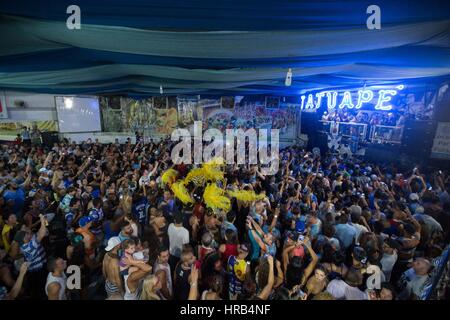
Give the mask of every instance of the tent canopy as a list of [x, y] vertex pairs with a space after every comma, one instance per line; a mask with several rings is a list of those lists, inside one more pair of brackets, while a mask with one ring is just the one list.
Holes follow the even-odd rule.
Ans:
[[[165, 95], [178, 94], [257, 94], [296, 95], [311, 89], [350, 88], [364, 85], [399, 84], [424, 85], [437, 84], [450, 78], [450, 1], [441, 0], [413, 1], [399, 0], [381, 0], [376, 2], [381, 10], [381, 30], [369, 30], [366, 25], [368, 7], [373, 1], [357, 0], [339, 1], [327, 0], [305, 1], [283, 0], [274, 1], [260, 0], [235, 1], [177, 0], [46, 0], [36, 1], [17, 0], [0, 2], [0, 89], [65, 94], [106, 94], [159, 95], [161, 85]], [[69, 30], [66, 25], [67, 7], [77, 4], [81, 11], [81, 29]], [[288, 68], [292, 68], [294, 82], [287, 88], [284, 83]]]

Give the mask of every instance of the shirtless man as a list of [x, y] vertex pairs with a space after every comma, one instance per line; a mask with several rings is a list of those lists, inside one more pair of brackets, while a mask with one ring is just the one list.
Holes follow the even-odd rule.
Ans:
[[121, 281], [119, 270], [119, 257], [118, 252], [120, 248], [121, 244], [119, 237], [113, 237], [108, 240], [108, 244], [105, 249], [106, 253], [103, 260], [103, 274], [106, 280], [105, 283], [105, 289], [107, 293], [108, 299], [113, 300], [123, 300], [124, 290], [122, 280]]

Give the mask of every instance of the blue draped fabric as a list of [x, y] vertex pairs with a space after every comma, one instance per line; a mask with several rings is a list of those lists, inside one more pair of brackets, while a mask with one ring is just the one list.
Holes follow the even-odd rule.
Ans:
[[[361, 0], [334, 1], [330, 0], [303, 1], [293, 0], [266, 1], [146, 0], [43, 0], [35, 1], [0, 1], [0, 89], [66, 94], [101, 94], [116, 93], [142, 96], [159, 94], [159, 87], [163, 86], [165, 94], [266, 94], [295, 95], [311, 89], [349, 88], [367, 85], [397, 84], [424, 85], [437, 84], [450, 79], [450, 1], [429, 0], [425, 1], [381, 0], [376, 2]], [[69, 30], [66, 26], [66, 8], [74, 3], [81, 8], [81, 30]], [[367, 6], [377, 4], [381, 9], [381, 30], [368, 30], [366, 26]], [[288, 67], [293, 69], [293, 84], [287, 88], [284, 83]]]

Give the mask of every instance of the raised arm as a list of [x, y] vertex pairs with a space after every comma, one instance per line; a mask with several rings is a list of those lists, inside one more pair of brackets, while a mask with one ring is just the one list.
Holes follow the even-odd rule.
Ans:
[[312, 259], [308, 266], [305, 270], [302, 279], [301, 287], [305, 285], [308, 279], [313, 272], [316, 266], [318, 261], [318, 257], [312, 248], [311, 245], [309, 238], [305, 238], [302, 242], [307, 248], [308, 251], [311, 256]]
[[248, 227], [250, 232], [260, 248], [265, 252], [267, 251], [266, 245], [265, 245], [260, 236], [255, 230], [252, 226], [252, 224], [251, 219], [248, 223]]
[[190, 292], [189, 290], [188, 300], [197, 300], [198, 296], [198, 285], [199, 271], [194, 264], [191, 269], [191, 273], [189, 278], [190, 282]]
[[268, 256], [267, 259], [268, 259], [269, 269], [268, 281], [266, 285], [263, 289], [258, 296], [261, 300], [267, 300], [269, 297], [271, 292], [274, 285], [274, 263], [273, 258], [272, 256]]
[[23, 284], [24, 278], [28, 268], [28, 264], [29, 263], [25, 262], [21, 265], [19, 275], [13, 287], [7, 296], [7, 299], [10, 300], [14, 300], [19, 294], [21, 290]]
[[47, 222], [47, 221], [44, 216], [45, 215], [40, 214], [39, 216], [41, 224], [40, 228], [37, 233], [37, 238], [38, 242], [42, 242], [40, 241], [46, 236], [47, 230], [46, 226]]
[[283, 251], [282, 256], [283, 268], [285, 272], [286, 272], [289, 261], [289, 253], [297, 246], [295, 245], [289, 245], [291, 246], [286, 246]]
[[271, 231], [275, 228], [279, 215], [280, 211], [280, 209], [278, 206], [275, 210], [273, 220], [272, 218], [272, 222], [269, 228], [270, 232]]

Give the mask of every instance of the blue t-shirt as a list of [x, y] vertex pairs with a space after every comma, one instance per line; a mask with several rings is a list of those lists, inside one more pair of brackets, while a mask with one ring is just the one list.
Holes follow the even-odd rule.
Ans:
[[7, 202], [13, 199], [14, 203], [13, 210], [16, 215], [20, 217], [22, 216], [22, 211], [24, 206], [25, 200], [25, 193], [24, 188], [20, 187], [15, 190], [16, 191], [9, 190], [5, 191], [3, 197], [6, 203]]
[[252, 232], [249, 230], [248, 232], [252, 250], [251, 249], [250, 259], [251, 261], [259, 259], [261, 250], [257, 242], [253, 236]]
[[348, 224], [337, 224], [335, 228], [335, 235], [340, 241], [344, 248], [349, 248], [352, 243], [357, 233], [355, 228], [352, 226]]
[[148, 201], [145, 197], [141, 197], [137, 202], [133, 204], [132, 208], [132, 212], [133, 216], [137, 219], [140, 224], [145, 225], [147, 224], [147, 205]]
[[296, 221], [295, 227], [296, 225], [296, 231], [302, 233], [306, 230], [306, 226], [307, 218], [306, 216], [300, 216]]

